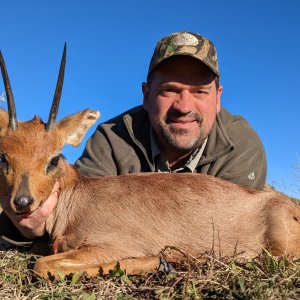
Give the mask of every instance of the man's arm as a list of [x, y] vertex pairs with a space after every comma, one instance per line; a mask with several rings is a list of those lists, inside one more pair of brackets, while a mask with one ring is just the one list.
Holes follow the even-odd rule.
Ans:
[[228, 156], [221, 171], [220, 177], [222, 178], [247, 187], [259, 190], [263, 190], [266, 182], [267, 163], [265, 151], [264, 147], [258, 135], [244, 118], [238, 116], [235, 121], [226, 128], [229, 136], [233, 143], [234, 149]]
[[117, 175], [117, 168], [113, 158], [112, 149], [105, 135], [105, 133], [102, 129], [100, 124], [93, 135], [89, 138], [87, 142], [84, 150], [81, 156], [75, 163], [75, 164], [78, 169], [79, 173], [83, 176], [98, 176]]

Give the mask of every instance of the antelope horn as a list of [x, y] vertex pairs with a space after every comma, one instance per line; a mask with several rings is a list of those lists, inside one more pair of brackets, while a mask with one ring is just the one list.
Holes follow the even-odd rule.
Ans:
[[6, 94], [8, 107], [9, 120], [8, 127], [9, 128], [14, 131], [18, 128], [18, 125], [16, 115], [16, 111], [15, 106], [14, 99], [10, 83], [5, 64], [1, 51], [0, 52], [0, 65]]
[[50, 112], [48, 121], [46, 125], [46, 130], [49, 131], [53, 129], [55, 125], [56, 121], [57, 114], [60, 101], [63, 84], [64, 79], [64, 75], [66, 59], [66, 43], [65, 43], [62, 57], [60, 67], [57, 83], [53, 100]]

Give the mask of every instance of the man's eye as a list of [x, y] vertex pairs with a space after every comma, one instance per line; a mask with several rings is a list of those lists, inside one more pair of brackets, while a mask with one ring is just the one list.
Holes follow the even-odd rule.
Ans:
[[204, 99], [202, 98], [206, 99], [206, 97], [210, 94], [205, 90], [204, 90], [200, 89], [202, 90], [197, 90], [193, 92], [194, 97], [201, 99]]
[[167, 89], [162, 89], [161, 91], [161, 95], [165, 96], [169, 96], [174, 95], [178, 93], [178, 90], [171, 88], [165, 88]]
[[203, 90], [197, 90], [193, 93], [200, 95], [207, 94], [207, 91]]

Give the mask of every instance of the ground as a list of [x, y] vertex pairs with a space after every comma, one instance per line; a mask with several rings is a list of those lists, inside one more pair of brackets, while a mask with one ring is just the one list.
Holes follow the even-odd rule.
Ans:
[[289, 261], [284, 258], [275, 258], [265, 252], [259, 257], [250, 261], [238, 261], [233, 258], [225, 258], [220, 261], [210, 257], [204, 262], [188, 256], [182, 263], [174, 266], [174, 271], [168, 274], [161, 272], [136, 276], [127, 276], [124, 271], [117, 268], [109, 275], [104, 276], [100, 275], [96, 278], [89, 278], [83, 274], [75, 274], [66, 279], [61, 273], [61, 278], [53, 281], [40, 278], [32, 271], [32, 267], [37, 257], [32, 254], [15, 250], [0, 250], [0, 299], [83, 299], [87, 300], [100, 299], [225, 299], [300, 299], [300, 264], [297, 260]]

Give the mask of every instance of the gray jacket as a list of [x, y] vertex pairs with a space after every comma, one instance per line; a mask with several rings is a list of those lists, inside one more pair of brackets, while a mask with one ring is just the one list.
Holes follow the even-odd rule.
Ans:
[[[81, 175], [88, 176], [94, 176], [117, 175], [140, 172], [153, 172], [155, 169], [152, 159], [150, 140], [150, 125], [147, 113], [140, 105], [98, 126], [92, 137], [88, 140], [86, 147], [81, 157], [75, 162]], [[266, 177], [266, 157], [263, 145], [257, 134], [245, 119], [240, 116], [233, 116], [229, 112], [222, 108], [216, 119], [211, 132], [208, 138], [206, 146], [196, 168], [196, 172], [215, 176], [241, 185], [260, 190], [264, 188]]]

